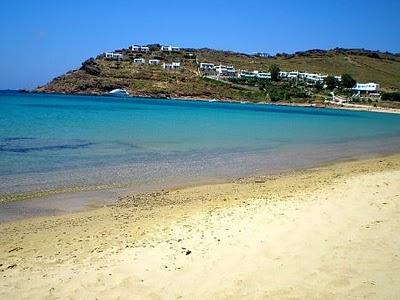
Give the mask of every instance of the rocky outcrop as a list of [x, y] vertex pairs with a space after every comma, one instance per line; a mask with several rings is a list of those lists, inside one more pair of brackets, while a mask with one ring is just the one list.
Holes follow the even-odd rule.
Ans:
[[89, 58], [91, 59], [85, 61], [82, 65], [80, 69], [91, 75], [96, 76], [100, 76], [101, 74], [101, 69], [93, 58]]

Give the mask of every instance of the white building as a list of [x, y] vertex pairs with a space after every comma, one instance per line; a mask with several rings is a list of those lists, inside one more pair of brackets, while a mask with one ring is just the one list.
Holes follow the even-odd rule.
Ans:
[[213, 69], [215, 66], [215, 64], [211, 63], [200, 63], [200, 69], [204, 70], [209, 69]]
[[241, 70], [238, 75], [239, 78], [250, 78], [267, 79], [271, 79], [271, 73], [269, 72], [260, 72], [257, 70], [251, 71]]
[[282, 79], [283, 79], [287, 78], [288, 74], [288, 72], [284, 71], [280, 71], [278, 77]]
[[320, 75], [317, 77], [319, 81], [323, 83], [328, 76], [328, 75], [325, 74], [325, 75], [318, 74]]
[[134, 64], [144, 64], [145, 63], [145, 59], [143, 58], [136, 58], [133, 60]]
[[292, 71], [287, 74], [287, 78], [291, 80], [294, 80], [299, 78], [299, 74], [301, 74], [297, 71]]
[[328, 75], [317, 74], [313, 73], [306, 73], [305, 76], [304, 80], [314, 84], [319, 83], [323, 83], [325, 79], [326, 77], [327, 79]]
[[140, 50], [141, 46], [133, 45], [132, 44], [131, 49], [133, 52], [140, 52]]
[[158, 59], [151, 59], [147, 62], [151, 65], [156, 65], [160, 64], [160, 60]]
[[[289, 79], [293, 79], [296, 78], [295, 74], [297, 73], [297, 78], [300, 80], [315, 84], [316, 83], [323, 83], [328, 76], [329, 75], [323, 74], [310, 73], [294, 71], [293, 72], [289, 72], [288, 77]], [[339, 83], [341, 80], [341, 76], [334, 76], [334, 77]]]
[[107, 52], [105, 53], [105, 57], [106, 59], [117, 60], [121, 60], [123, 56], [121, 55], [123, 54], [112, 52]]
[[271, 79], [271, 73], [269, 72], [260, 72], [257, 74], [257, 78], [264, 79]]
[[228, 76], [233, 77], [231, 76], [236, 76], [236, 71], [234, 67], [233, 66], [219, 65], [214, 67], [215, 70], [219, 76]]
[[254, 71], [250, 72], [252, 71], [241, 70], [238, 75], [239, 78], [255, 78], [257, 76], [258, 72], [259, 71]]
[[304, 80], [305, 80], [308, 73], [304, 72], [299, 72], [299, 76], [298, 74], [299, 79]]
[[180, 62], [174, 62], [170, 63], [163, 63], [163, 69], [179, 69], [180, 67]]
[[145, 53], [149, 52], [150, 48], [149, 50], [149, 47], [137, 45], [132, 45], [131, 48], [132, 51], [135, 52], [141, 52]]
[[357, 83], [355, 87], [352, 88], [353, 90], [358, 92], [361, 93], [374, 93], [379, 92], [380, 88], [379, 84], [370, 82], [372, 83]]
[[180, 47], [168, 46], [161, 46], [161, 51], [166, 52], [179, 52], [181, 50]]
[[259, 52], [255, 53], [255, 56], [268, 58], [268, 57], [272, 56], [268, 53], [262, 52]]

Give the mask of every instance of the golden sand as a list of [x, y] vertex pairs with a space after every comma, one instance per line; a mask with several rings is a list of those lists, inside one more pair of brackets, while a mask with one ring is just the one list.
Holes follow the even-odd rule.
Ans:
[[125, 198], [113, 206], [71, 215], [30, 219], [0, 224], [0, 299], [147, 299], [178, 299], [291, 298], [311, 299], [347, 298], [396, 299], [400, 293], [400, 155], [381, 158], [341, 163], [281, 175], [243, 179], [228, 183], [201, 186]]

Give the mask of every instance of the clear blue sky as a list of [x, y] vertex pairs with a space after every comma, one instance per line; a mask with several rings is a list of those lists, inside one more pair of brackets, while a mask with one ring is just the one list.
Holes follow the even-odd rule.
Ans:
[[110, 0], [70, 0], [66, 1], [34, 0], [13, 0], [1, 2], [0, 19], [0, 89], [32, 88], [45, 83], [54, 77], [80, 66], [81, 62], [104, 51], [126, 47], [133, 43], [143, 44], [156, 42], [186, 47], [205, 47], [234, 50], [248, 53], [261, 51], [273, 54], [277, 52], [290, 52], [315, 48], [353, 47], [396, 52], [400, 52], [400, 0], [394, 0], [334, 0], [273, 1], [263, 0], [222, 1], [216, 0], [187, 1], [167, 0], [136, 1]]

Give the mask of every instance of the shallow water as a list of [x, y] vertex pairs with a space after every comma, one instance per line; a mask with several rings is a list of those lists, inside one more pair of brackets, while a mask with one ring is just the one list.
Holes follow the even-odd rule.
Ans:
[[3, 93], [0, 97], [0, 197], [43, 190], [76, 187], [88, 189], [93, 186], [114, 184], [127, 185], [133, 191], [144, 191], [149, 187], [153, 188], [226, 178], [231, 178], [261, 173], [272, 173], [278, 171], [314, 165], [323, 162], [364, 155], [398, 152], [400, 148], [400, 116], [392, 114], [266, 105], [243, 104], [134, 98], [124, 99], [108, 97]]

